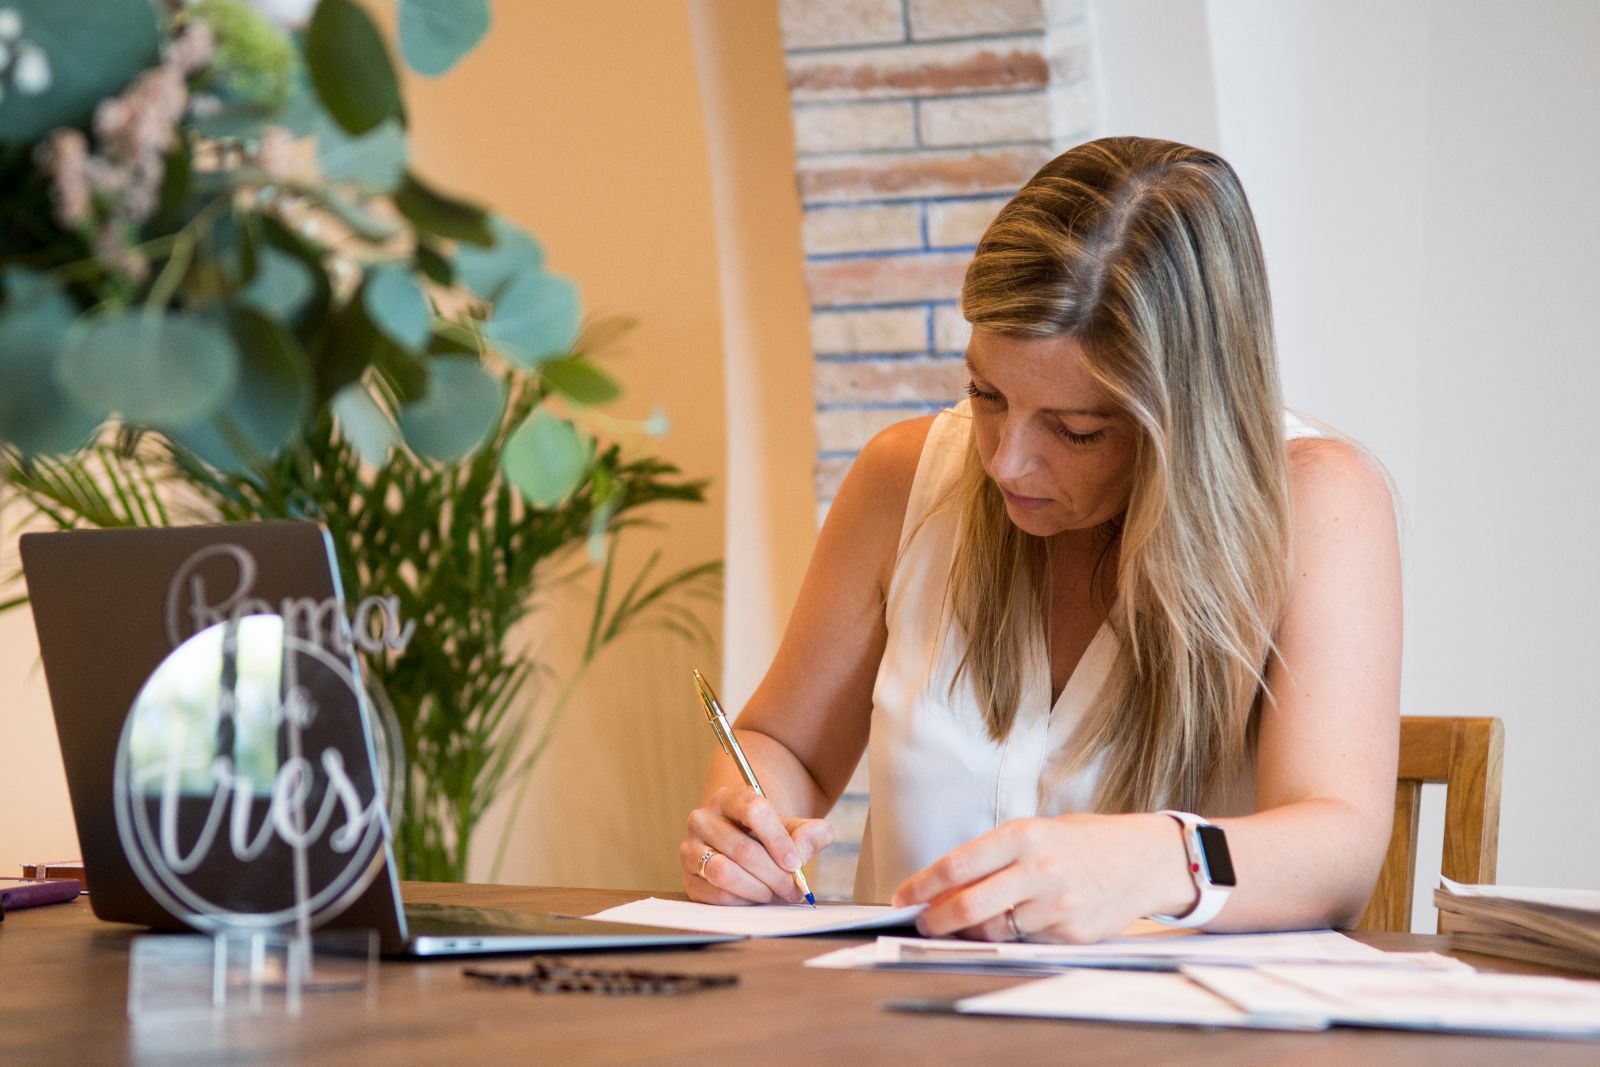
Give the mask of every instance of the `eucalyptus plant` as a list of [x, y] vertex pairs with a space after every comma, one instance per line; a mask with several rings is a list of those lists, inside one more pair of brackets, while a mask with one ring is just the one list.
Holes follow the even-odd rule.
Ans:
[[[357, 0], [320, 0], [301, 25], [282, 26], [267, 16], [296, 5], [225, 0], [0, 0], [0, 488], [31, 517], [63, 527], [294, 517], [320, 520], [333, 532], [348, 593], [393, 593], [419, 628], [412, 645], [368, 662], [400, 721], [409, 767], [399, 852], [408, 877], [464, 878], [473, 831], [489, 805], [532, 769], [581, 672], [604, 645], [642, 620], [706, 638], [688, 598], [714, 595], [719, 568], [710, 563], [662, 576], [655, 558], [627, 582], [615, 575], [619, 532], [645, 521], [657, 503], [701, 501], [703, 483], [600, 438], [661, 429], [602, 415], [621, 387], [593, 357], [614, 324], [584, 323], [577, 286], [547, 268], [539, 242], [507, 219], [438, 188], [410, 166], [404, 104], [387, 41]], [[581, 571], [592, 558], [598, 590], [581, 662], [531, 738], [528, 687], [550, 689], [550, 674], [512, 645], [512, 629], [549, 590]], [[425, 76], [446, 73], [489, 30], [488, 0], [399, 0], [398, 38], [406, 63]]]

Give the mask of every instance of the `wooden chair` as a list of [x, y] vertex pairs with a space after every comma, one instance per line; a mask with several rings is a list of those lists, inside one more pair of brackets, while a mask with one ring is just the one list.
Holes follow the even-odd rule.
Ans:
[[1441, 871], [1447, 878], [1466, 883], [1494, 883], [1496, 872], [1503, 750], [1503, 725], [1497, 717], [1402, 717], [1393, 834], [1378, 882], [1357, 929], [1409, 932], [1412, 913], [1420, 792], [1423, 783], [1443, 783], [1447, 786]]

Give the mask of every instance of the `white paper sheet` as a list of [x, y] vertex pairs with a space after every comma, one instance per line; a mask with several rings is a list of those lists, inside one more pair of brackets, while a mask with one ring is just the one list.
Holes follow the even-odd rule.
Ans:
[[817, 906], [780, 904], [745, 906], [723, 906], [651, 897], [608, 909], [585, 917], [597, 920], [757, 937], [779, 937], [875, 929], [909, 925], [923, 909], [923, 905], [901, 908], [873, 905], [843, 905], [825, 904]]
[[1058, 967], [1111, 967], [1173, 970], [1184, 964], [1256, 965], [1266, 963], [1328, 962], [1470, 970], [1465, 963], [1432, 953], [1405, 954], [1387, 953], [1330, 930], [1261, 934], [1209, 934], [1158, 926], [1153, 933], [1137, 933], [1089, 945], [1067, 945], [1032, 943], [992, 943], [961, 940], [881, 937], [869, 945], [850, 946], [807, 961], [807, 966], [826, 968], [859, 968], [927, 966], [940, 969], [997, 965], [1024, 965], [1047, 969]]
[[1332, 1022], [1356, 1025], [1463, 1032], [1575, 1035], [1600, 1035], [1600, 982], [1545, 976], [1342, 967], [1289, 965], [1261, 967], [1260, 974], [1294, 985], [1326, 1001]]
[[1000, 991], [957, 1001], [954, 1008], [962, 1014], [1007, 1015], [1067, 1019], [1271, 1029], [1318, 1030], [1326, 1027], [1320, 1019], [1309, 1024], [1277, 1019], [1255, 1018], [1233, 1004], [1180, 974], [1127, 971], [1077, 971], [1029, 982]]
[[1457, 883], [1447, 878], [1441, 878], [1442, 886], [1454, 896], [1504, 900], [1600, 913], [1600, 890], [1523, 887], [1496, 885], [1478, 885]]
[[1552, 977], [1358, 965], [1295, 964], [1258, 967], [1186, 967], [1179, 974], [1130, 971], [1074, 971], [955, 1002], [954, 1009], [962, 1014], [995, 1014], [1048, 1018], [1300, 1030], [1316, 1030], [1336, 1025], [1474, 1033], [1563, 1036], [1600, 1036], [1600, 983]]

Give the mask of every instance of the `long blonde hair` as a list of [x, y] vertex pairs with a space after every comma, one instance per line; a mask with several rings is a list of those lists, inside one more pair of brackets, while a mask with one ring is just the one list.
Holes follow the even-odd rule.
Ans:
[[[1117, 583], [1108, 618], [1119, 643], [1114, 666], [1096, 704], [1080, 728], [1068, 771], [1104, 758], [1096, 805], [1102, 811], [1138, 811], [1173, 805], [1193, 811], [1244, 764], [1289, 581], [1288, 466], [1267, 279], [1253, 217], [1235, 171], [1215, 154], [1166, 141], [1109, 137], [1078, 146], [1044, 166], [1000, 213], [980, 241], [963, 287], [963, 314], [977, 327], [1019, 337], [1071, 336], [1080, 343], [1088, 371], [1132, 419], [1137, 435], [1132, 493], [1125, 513], [1112, 531]], [[963, 531], [950, 579], [951, 608], [967, 642], [956, 680], [970, 676], [993, 740], [1004, 738], [1015, 719], [1027, 643], [1044, 616], [1045, 542], [1016, 529], [973, 447], [954, 496]]]

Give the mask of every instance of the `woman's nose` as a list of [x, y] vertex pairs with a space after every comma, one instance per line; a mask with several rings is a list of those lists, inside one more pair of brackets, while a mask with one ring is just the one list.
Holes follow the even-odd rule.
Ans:
[[998, 481], [1013, 482], [1029, 473], [1035, 459], [1032, 441], [1026, 425], [1008, 418], [1002, 424], [997, 440], [996, 449], [991, 460], [991, 475]]

